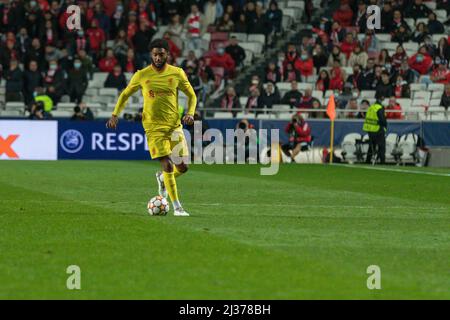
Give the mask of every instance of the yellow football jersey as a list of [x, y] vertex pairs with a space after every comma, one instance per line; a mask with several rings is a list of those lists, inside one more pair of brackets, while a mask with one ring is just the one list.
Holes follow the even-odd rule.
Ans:
[[178, 90], [181, 90], [188, 98], [188, 103], [187, 114], [194, 115], [197, 102], [195, 93], [184, 71], [180, 68], [167, 64], [163, 70], [159, 71], [152, 65], [136, 72], [131, 79], [127, 87], [121, 94], [116, 105], [113, 115], [119, 116], [126, 104], [130, 96], [140, 88], [144, 98], [143, 115], [142, 123], [144, 128], [151, 131], [158, 130], [171, 130], [180, 126], [181, 123], [179, 115], [178, 104]]

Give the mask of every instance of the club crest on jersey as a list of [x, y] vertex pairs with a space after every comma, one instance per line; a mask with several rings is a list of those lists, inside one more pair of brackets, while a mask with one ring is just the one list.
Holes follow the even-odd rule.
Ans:
[[150, 80], [146, 80], [145, 84], [149, 84], [150, 82]]
[[168, 81], [169, 85], [172, 85], [173, 81], [173, 78], [169, 78]]

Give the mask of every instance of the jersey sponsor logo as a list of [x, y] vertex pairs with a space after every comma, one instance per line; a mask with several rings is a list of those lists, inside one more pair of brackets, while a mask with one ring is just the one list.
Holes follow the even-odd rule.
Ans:
[[19, 158], [17, 154], [14, 150], [12, 146], [12, 144], [16, 141], [19, 136], [19, 135], [15, 134], [17, 135], [9, 135], [5, 140], [1, 135], [0, 138], [0, 155], [5, 154], [8, 158], [13, 159], [17, 159]]
[[80, 151], [83, 147], [84, 143], [84, 139], [82, 134], [77, 130], [72, 129], [68, 129], [70, 130], [67, 130], [61, 135], [60, 142], [61, 147], [65, 152], [70, 153], [76, 153]]
[[171, 91], [165, 90], [167, 91], [162, 90], [156, 91], [150, 90], [149, 92], [149, 96], [150, 98], [161, 97], [165, 97], [172, 96], [175, 94]]

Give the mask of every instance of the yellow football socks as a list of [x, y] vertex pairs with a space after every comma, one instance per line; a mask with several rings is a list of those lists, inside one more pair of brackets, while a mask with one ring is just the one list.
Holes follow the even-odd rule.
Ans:
[[174, 204], [178, 202], [178, 195], [176, 182], [175, 177], [175, 173], [173, 172], [167, 172], [163, 171], [164, 183], [171, 200]]

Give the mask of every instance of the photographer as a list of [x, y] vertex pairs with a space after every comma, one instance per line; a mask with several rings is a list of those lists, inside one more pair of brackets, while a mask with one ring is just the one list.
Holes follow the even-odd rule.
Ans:
[[285, 154], [291, 157], [292, 161], [295, 161], [295, 157], [300, 153], [298, 152], [307, 150], [312, 140], [311, 133], [311, 129], [308, 124], [300, 114], [297, 114], [292, 117], [291, 122], [288, 123], [285, 128], [285, 132], [289, 135], [289, 142], [281, 147]]
[[50, 113], [45, 111], [43, 102], [39, 101], [37, 102], [35, 102], [31, 105], [29, 119], [32, 120], [42, 120], [51, 119], [51, 115]]
[[[251, 137], [252, 137], [251, 133], [248, 132], [249, 130], [254, 129], [254, 125], [250, 123], [247, 119], [242, 119], [242, 120], [238, 122], [236, 126], [236, 130], [243, 130], [246, 135], [245, 136], [244, 142], [245, 158], [245, 162], [248, 162], [250, 157], [251, 152], [250, 151], [253, 147], [252, 151], [255, 151], [254, 148], [258, 148], [257, 144], [257, 140], [250, 141]], [[237, 149], [241, 147], [242, 149], [242, 145], [241, 141], [237, 140], [235, 144], [235, 148]], [[258, 151], [252, 153], [256, 155], [256, 159], [252, 159], [257, 161], [258, 155]], [[237, 151], [235, 154], [235, 160], [237, 160]], [[253, 135], [253, 139], [257, 136]]]

